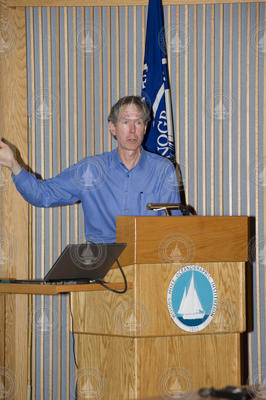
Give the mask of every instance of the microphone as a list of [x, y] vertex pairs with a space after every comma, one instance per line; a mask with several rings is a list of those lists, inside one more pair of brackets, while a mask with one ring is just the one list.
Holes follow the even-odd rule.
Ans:
[[149, 210], [157, 210], [157, 211], [161, 210], [165, 211], [165, 212], [167, 216], [171, 216], [170, 212], [168, 211], [173, 210], [180, 210], [184, 216], [188, 215], [191, 213], [193, 214], [189, 206], [186, 205], [181, 203], [147, 203], [146, 208]]

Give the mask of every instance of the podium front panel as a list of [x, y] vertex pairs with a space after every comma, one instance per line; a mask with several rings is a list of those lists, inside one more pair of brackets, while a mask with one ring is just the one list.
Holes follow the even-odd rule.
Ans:
[[219, 388], [229, 385], [237, 386], [241, 385], [240, 362], [240, 340], [237, 334], [193, 336], [186, 337], [180, 336], [176, 337], [138, 338], [123, 338], [112, 336], [85, 335], [79, 334], [77, 338], [77, 346], [79, 371], [77, 375], [78, 393], [81, 398], [100, 398], [104, 400], [115, 400], [120, 399], [137, 400], [154, 396], [161, 396], [160, 398], [172, 398], [185, 399], [191, 393], [202, 387], [214, 387]]
[[[171, 280], [177, 272], [184, 268], [184, 264], [142, 264], [124, 267], [127, 278], [133, 288], [128, 290], [126, 294], [120, 295], [105, 291], [72, 294], [75, 325], [74, 328], [76, 333], [104, 334], [136, 337], [189, 335], [191, 333], [183, 330], [176, 325], [170, 315], [167, 303], [167, 295]], [[216, 287], [217, 295], [217, 305], [215, 313], [209, 324], [196, 334], [244, 332], [246, 328], [245, 305], [245, 263], [197, 263], [198, 267], [203, 267], [212, 277]], [[116, 268], [109, 271], [106, 280], [110, 282], [121, 281], [120, 271]]]
[[248, 261], [249, 217], [213, 217], [189, 216], [133, 217], [121, 216], [117, 218], [117, 242], [127, 242], [127, 247], [119, 258], [122, 265], [140, 264], [146, 264], [182, 262], [239, 262]]

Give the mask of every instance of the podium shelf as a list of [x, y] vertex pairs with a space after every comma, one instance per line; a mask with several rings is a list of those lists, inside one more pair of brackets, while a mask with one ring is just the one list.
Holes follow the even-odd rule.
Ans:
[[[64, 293], [77, 292], [99, 291], [108, 290], [99, 284], [79, 284], [57, 285], [53, 285], [45, 284], [47, 285], [37, 284], [28, 284], [6, 283], [0, 283], [0, 294], [29, 294], [52, 295], [56, 295]], [[124, 287], [124, 283], [113, 283], [107, 284], [111, 289], [122, 290]], [[128, 283], [128, 288], [132, 287], [132, 284]]]

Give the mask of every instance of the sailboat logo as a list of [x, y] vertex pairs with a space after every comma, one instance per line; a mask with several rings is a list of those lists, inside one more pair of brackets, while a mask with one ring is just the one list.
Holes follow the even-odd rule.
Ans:
[[176, 273], [170, 283], [167, 296], [167, 302], [169, 313], [174, 322], [183, 330], [191, 332], [196, 332], [205, 328], [211, 321], [215, 313], [217, 305], [217, 293], [215, 284], [212, 278], [208, 272], [200, 266], [196, 265], [184, 267]]
[[178, 311], [178, 315], [184, 319], [190, 320], [193, 319], [202, 319], [204, 318], [206, 314], [202, 306], [195, 288], [194, 279], [194, 272], [192, 272], [192, 276], [189, 288], [187, 293], [187, 291], [185, 287], [181, 303]]

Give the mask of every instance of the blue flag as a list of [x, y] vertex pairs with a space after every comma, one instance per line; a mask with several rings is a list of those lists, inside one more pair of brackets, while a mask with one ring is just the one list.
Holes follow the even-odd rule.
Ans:
[[163, 21], [163, 9], [161, 0], [149, 0], [147, 24], [143, 74], [142, 91], [142, 96], [150, 106], [152, 111], [152, 120], [145, 136], [143, 145], [147, 150], [169, 158], [174, 162], [175, 160], [175, 152], [173, 126], [172, 111], [168, 75], [166, 46], [165, 41]]

